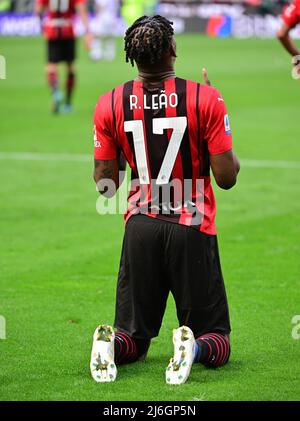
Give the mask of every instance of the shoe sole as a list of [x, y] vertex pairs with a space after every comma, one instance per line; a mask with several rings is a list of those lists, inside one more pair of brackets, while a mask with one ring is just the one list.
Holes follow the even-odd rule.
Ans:
[[99, 325], [96, 329], [94, 333], [93, 340], [93, 344], [91, 356], [90, 366], [91, 374], [93, 378], [96, 382], [111, 382], [115, 381], [117, 374], [117, 369], [114, 360], [114, 341], [115, 335], [112, 327], [107, 325]]
[[173, 331], [174, 356], [172, 357], [168, 366], [166, 370], [166, 383], [176, 385], [185, 383], [189, 376], [193, 362], [193, 349], [195, 341], [193, 333], [188, 327], [183, 326]]

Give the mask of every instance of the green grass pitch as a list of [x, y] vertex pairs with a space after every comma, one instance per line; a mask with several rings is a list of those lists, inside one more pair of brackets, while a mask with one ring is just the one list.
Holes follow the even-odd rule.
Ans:
[[[292, 317], [300, 312], [299, 244], [300, 228], [299, 178], [300, 174], [299, 116], [300, 84], [291, 78], [290, 60], [275, 40], [215, 40], [193, 35], [178, 36], [177, 75], [199, 81], [202, 66], [206, 65], [213, 84], [221, 90], [228, 106], [236, 151], [243, 163], [238, 185], [228, 193], [216, 189], [218, 208], [217, 222], [222, 263], [231, 311], [232, 327], [232, 353], [230, 363], [222, 369], [209, 370], [199, 365], [193, 367], [188, 383], [179, 387], [167, 386], [164, 381], [164, 371], [172, 352], [172, 330], [177, 324], [173, 301], [170, 297], [160, 336], [154, 339], [146, 362], [121, 367], [115, 384], [95, 384], [88, 373], [92, 334], [97, 323], [113, 323], [115, 288], [123, 230], [123, 216], [99, 216], [95, 209], [97, 196], [92, 179], [92, 119], [93, 109], [99, 95], [117, 85], [134, 77], [136, 70], [125, 64], [120, 40], [118, 40], [118, 59], [112, 63], [91, 63], [80, 43], [75, 108], [73, 115], [52, 116], [49, 112], [49, 96], [43, 72], [45, 51], [42, 38], [0, 38], [0, 53], [7, 59], [7, 80], [0, 80], [0, 236], [0, 314], [7, 319], [7, 339], [0, 341], [0, 400], [300, 400], [300, 341], [292, 338]], [[2, 152], [32, 152], [62, 154], [90, 154], [91, 161], [38, 160], [10, 159]], [[268, 166], [251, 167], [246, 160], [271, 161]], [[291, 161], [297, 164], [278, 167], [275, 161]]]

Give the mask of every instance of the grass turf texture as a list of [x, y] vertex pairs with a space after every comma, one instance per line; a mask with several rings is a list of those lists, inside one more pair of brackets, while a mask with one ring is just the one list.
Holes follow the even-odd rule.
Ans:
[[[1, 265], [0, 312], [7, 320], [7, 340], [0, 340], [0, 400], [298, 400], [300, 396], [300, 342], [291, 338], [292, 315], [300, 314], [299, 239], [300, 232], [299, 169], [261, 168], [242, 168], [238, 185], [230, 192], [217, 191], [219, 242], [232, 319], [232, 356], [229, 364], [222, 369], [208, 370], [199, 365], [193, 367], [189, 380], [184, 386], [174, 387], [165, 384], [164, 371], [172, 352], [172, 328], [177, 326], [173, 299], [169, 302], [160, 336], [154, 339], [146, 362], [120, 367], [117, 381], [113, 384], [95, 384], [88, 373], [92, 334], [97, 323], [113, 323], [115, 288], [123, 230], [122, 216], [99, 216], [95, 210], [96, 194], [92, 178], [92, 158], [90, 162], [1, 160], [0, 209], [1, 238], [0, 247]], [[243, 159], [300, 161], [299, 130], [299, 109], [300, 85], [291, 78], [289, 59], [275, 40], [214, 40], [192, 35], [178, 36], [178, 52], [177, 75], [199, 81], [202, 65], [207, 66], [211, 80], [223, 93], [229, 108], [236, 152]], [[91, 63], [80, 46], [80, 55], [74, 114], [55, 116], [49, 114], [49, 95], [43, 75], [44, 44], [41, 39], [0, 38], [0, 53], [7, 59], [7, 80], [0, 82], [0, 151], [18, 151], [92, 154], [92, 114], [98, 95], [135, 76], [135, 70], [125, 64], [120, 39], [118, 59], [113, 63]]]

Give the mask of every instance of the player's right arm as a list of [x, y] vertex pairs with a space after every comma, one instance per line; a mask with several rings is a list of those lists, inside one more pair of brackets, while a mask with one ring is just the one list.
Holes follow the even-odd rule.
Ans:
[[226, 190], [232, 188], [236, 184], [237, 178], [238, 173], [240, 169], [240, 165], [238, 160], [232, 149], [228, 151], [220, 154], [210, 155], [210, 164], [216, 181], [219, 187]]
[[300, 52], [296, 45], [290, 36], [290, 32], [300, 21], [298, 8], [300, 7], [295, 1], [284, 9], [282, 16], [283, 23], [277, 34], [278, 39], [286, 50], [294, 57], [300, 55]]
[[210, 165], [216, 182], [219, 187], [226, 190], [232, 188], [236, 183], [238, 173], [240, 169], [240, 165], [238, 160], [232, 149], [232, 139], [228, 116], [225, 103], [221, 95], [216, 89], [209, 86], [202, 85], [202, 93], [203, 97], [202, 104], [202, 111], [204, 126], [204, 141], [207, 141], [210, 160]]

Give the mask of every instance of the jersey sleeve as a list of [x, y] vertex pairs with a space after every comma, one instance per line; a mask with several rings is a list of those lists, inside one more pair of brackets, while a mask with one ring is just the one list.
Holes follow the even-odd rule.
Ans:
[[102, 95], [97, 103], [94, 115], [94, 160], [112, 160], [117, 158], [118, 148], [114, 138], [114, 133], [115, 129], [113, 123], [113, 119], [111, 107], [111, 93], [107, 93], [109, 94]]
[[203, 108], [202, 112], [204, 125], [204, 139], [208, 144], [208, 150], [211, 155], [224, 153], [232, 148], [232, 136], [226, 106], [224, 100], [219, 92], [215, 89], [205, 85], [201, 87], [206, 91], [204, 97], [200, 103], [202, 103]]
[[296, 1], [295, 1], [283, 9], [282, 18], [283, 22], [289, 27], [291, 28], [295, 27], [299, 22], [300, 24], [300, 3]]

